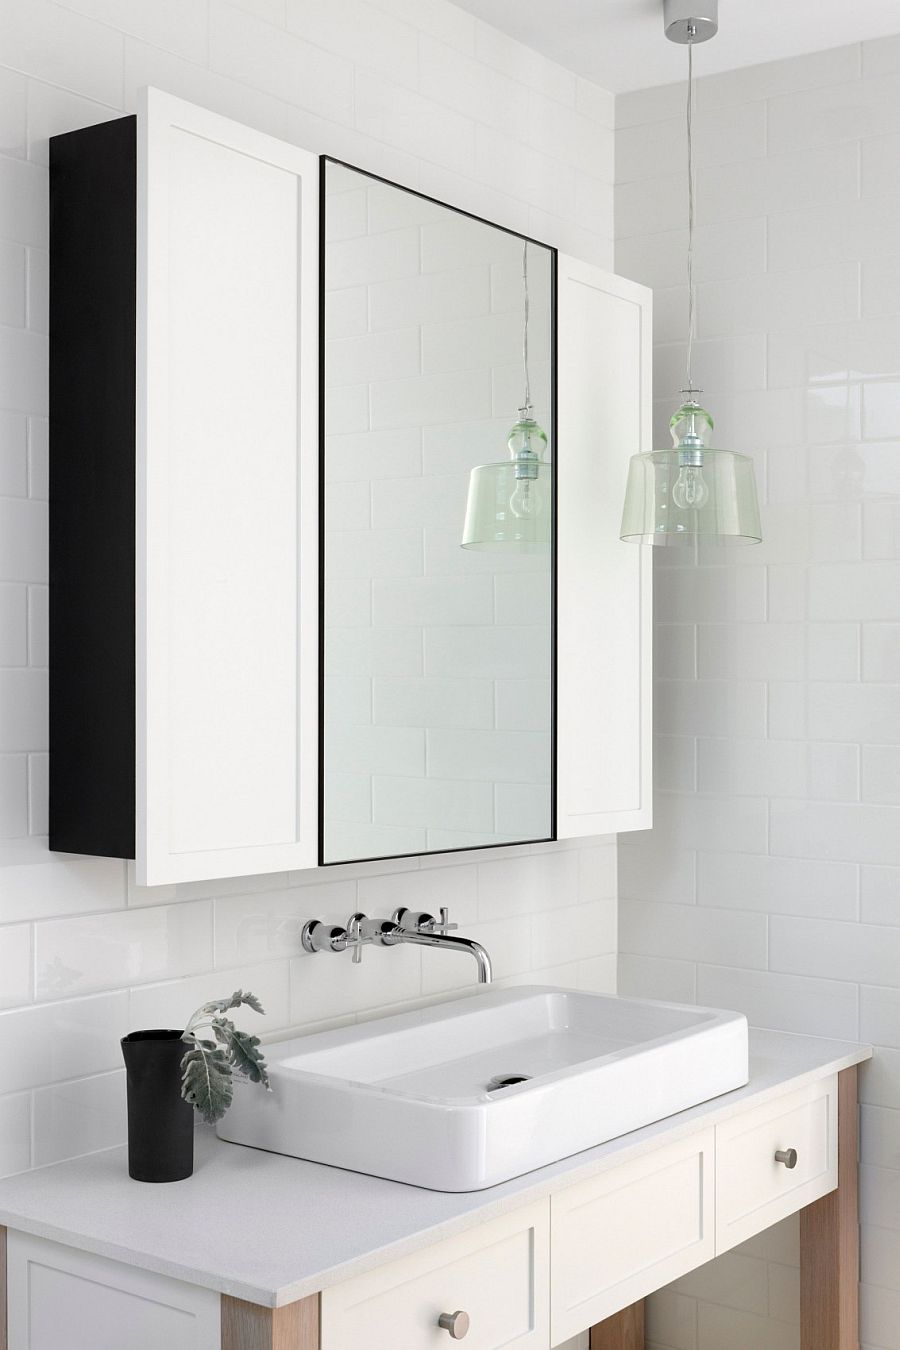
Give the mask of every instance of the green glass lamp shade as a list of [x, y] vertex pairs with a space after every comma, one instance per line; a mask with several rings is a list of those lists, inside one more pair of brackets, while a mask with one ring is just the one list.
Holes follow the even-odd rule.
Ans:
[[713, 427], [712, 417], [689, 396], [670, 421], [675, 448], [636, 455], [631, 458], [620, 535], [623, 540], [662, 546], [686, 544], [698, 539], [737, 544], [759, 543], [762, 537], [753, 462], [748, 456], [707, 446], [706, 440]]
[[520, 409], [520, 419], [511, 430], [508, 440], [511, 458], [505, 461], [480, 465], [471, 470], [466, 513], [461, 546], [467, 549], [487, 551], [540, 552], [550, 549], [552, 534], [552, 468], [541, 460], [548, 441], [546, 435], [527, 409]]

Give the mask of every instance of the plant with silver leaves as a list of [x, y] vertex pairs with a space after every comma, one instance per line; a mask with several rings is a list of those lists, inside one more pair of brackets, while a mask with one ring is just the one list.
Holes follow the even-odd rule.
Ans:
[[[233, 1099], [233, 1071], [237, 1071], [255, 1083], [259, 1083], [267, 1090], [271, 1090], [265, 1061], [258, 1036], [238, 1030], [225, 1013], [244, 1005], [263, 1015], [264, 1010], [257, 997], [251, 993], [237, 990], [229, 998], [207, 1002], [195, 1011], [182, 1034], [182, 1039], [189, 1047], [182, 1060], [182, 1097], [196, 1109], [204, 1121], [211, 1124], [222, 1118]], [[203, 1030], [210, 1032], [212, 1037], [197, 1034]]]

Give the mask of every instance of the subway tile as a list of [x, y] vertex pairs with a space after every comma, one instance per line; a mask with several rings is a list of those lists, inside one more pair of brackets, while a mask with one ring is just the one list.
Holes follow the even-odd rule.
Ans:
[[212, 71], [251, 86], [286, 102], [316, 109], [317, 115], [339, 121], [351, 121], [353, 114], [353, 67], [349, 61], [256, 19], [222, 0], [215, 0], [210, 17], [209, 66]]
[[343, 924], [353, 911], [356, 896], [355, 883], [344, 880], [329, 881], [325, 873], [325, 879], [299, 887], [284, 888], [276, 891], [218, 897], [215, 901], [215, 966], [231, 969], [248, 962], [253, 963], [298, 955], [300, 928], [307, 920], [316, 918]]
[[[416, 577], [410, 578], [376, 579], [373, 585], [373, 622], [378, 627], [402, 626], [489, 625], [495, 623], [493, 587], [489, 575], [478, 575], [473, 577], [449, 579]], [[496, 622], [501, 625], [515, 620], [504, 620], [498, 615]]]
[[672, 681], [657, 680], [655, 687], [655, 724], [657, 732], [672, 735], [743, 736], [748, 737], [766, 735], [766, 686], [761, 682], [716, 680]]
[[[861, 1067], [860, 1100], [865, 1105], [890, 1109], [898, 1113], [894, 1119], [900, 1123], [900, 1050], [891, 1048], [879, 1047], [871, 1060]], [[867, 1160], [874, 1163], [876, 1159], [867, 1157]]]
[[437, 856], [432, 861], [434, 865], [424, 869], [416, 868], [407, 872], [365, 876], [358, 882], [359, 907], [370, 915], [386, 917], [399, 907], [426, 911], [437, 915], [443, 906], [449, 909], [453, 921], [466, 928], [477, 920], [477, 868], [473, 862], [449, 865]]
[[31, 1112], [32, 1102], [30, 1092], [0, 1096], [0, 1175], [7, 1176], [26, 1170], [31, 1166]]
[[4, 67], [0, 72], [0, 155], [24, 158], [27, 153], [27, 81], [20, 73]]
[[[175, 95], [247, 124], [256, 129], [283, 139], [289, 134], [289, 110], [285, 103], [264, 90], [223, 74], [136, 39], [125, 37], [125, 107], [129, 110], [136, 108], [139, 90], [148, 84], [160, 87]], [[317, 149], [320, 142], [310, 142], [310, 148]], [[249, 12], [246, 3], [242, 8]]]
[[212, 908], [208, 900], [172, 905], [42, 921], [35, 928], [36, 996], [41, 999], [54, 999], [95, 990], [195, 973], [212, 965]]
[[391, 331], [409, 323], [411, 315], [421, 324], [429, 325], [437, 323], [472, 319], [486, 315], [491, 309], [491, 281], [489, 265], [456, 267], [441, 271], [433, 271], [419, 276], [403, 277], [378, 283], [369, 287], [370, 326], [373, 332]]
[[860, 1335], [865, 1343], [881, 1350], [900, 1350], [900, 1291], [876, 1286], [864, 1282], [861, 1286]]
[[861, 53], [858, 43], [753, 65], [702, 78], [698, 82], [698, 107], [709, 110], [757, 99], [770, 99], [784, 93], [837, 85], [856, 79], [860, 73]]
[[860, 989], [860, 1037], [865, 1041], [900, 1050], [900, 988], [863, 985]]
[[[733, 278], [747, 273], [760, 274], [766, 270], [766, 219], [759, 217], [696, 227], [695, 235], [695, 278], [698, 283]], [[684, 281], [687, 240], [687, 229], [664, 229], [658, 233], [633, 237], [621, 236], [616, 240], [616, 271], [653, 288], [680, 284]], [[713, 388], [717, 382], [709, 376], [708, 385]]]
[[726, 220], [851, 201], [858, 198], [859, 150], [855, 143], [844, 143], [826, 147], [773, 155], [764, 159], [755, 159], [708, 167], [697, 174], [697, 218], [702, 224], [718, 223]]
[[654, 739], [653, 764], [654, 782], [657, 792], [694, 792], [697, 788], [696, 741], [692, 736], [670, 736], [657, 734]]
[[[551, 202], [558, 213], [570, 220], [576, 219], [576, 171], [557, 156], [545, 154], [496, 129], [479, 125], [475, 127], [475, 160], [474, 175], [509, 196], [517, 197], [540, 209]], [[601, 139], [607, 133], [600, 132]]]
[[412, 24], [402, 21], [378, 6], [361, 0], [345, 0], [339, 10], [327, 0], [287, 0], [286, 20], [288, 30], [330, 52], [337, 52], [364, 69], [372, 70], [400, 84], [414, 83], [418, 64], [417, 32]]
[[326, 341], [364, 334], [367, 330], [369, 321], [367, 292], [365, 286], [352, 286], [341, 290], [329, 291], [324, 300]]
[[195, 62], [204, 63], [207, 56], [208, 34], [207, 6], [194, 0], [186, 5], [180, 0], [157, 0], [149, 7], [140, 0], [56, 0], [63, 6], [110, 28], [115, 28], [161, 48], [172, 50], [182, 56]]
[[[420, 996], [422, 988], [422, 949], [411, 946], [384, 948], [372, 946], [364, 952], [362, 962], [355, 966], [349, 957], [329, 960], [327, 956], [303, 954], [291, 959], [291, 1024], [296, 1026], [355, 1013], [370, 1012], [387, 1003], [397, 1003]], [[342, 913], [338, 921], [345, 922], [348, 914]]]
[[787, 858], [731, 853], [701, 851], [697, 858], [697, 894], [700, 902], [707, 905], [811, 917], [854, 920], [859, 912], [857, 867], [851, 863], [823, 861], [815, 858]]
[[767, 916], [695, 905], [682, 906], [655, 902], [631, 901], [620, 912], [619, 947], [623, 953], [704, 962], [719, 961], [734, 967], [764, 969], [767, 964]]
[[480, 921], [505, 920], [570, 903], [577, 894], [579, 866], [577, 852], [564, 850], [501, 858], [482, 855], [477, 865], [478, 910]]
[[[374, 720], [378, 726], [402, 726], [480, 728], [492, 728], [494, 721], [494, 688], [491, 680], [457, 679], [435, 676], [427, 678], [400, 679], [376, 678], [373, 685]], [[549, 707], [549, 690], [545, 690], [545, 697]]]
[[[650, 900], [683, 904], [693, 903], [696, 897], [695, 884], [695, 855], [693, 849], [679, 841], [673, 829], [662, 833], [655, 831], [619, 836], [619, 900]], [[654, 810], [657, 824], [665, 818], [674, 803], [673, 797], [665, 795], [657, 799]]]
[[48, 524], [46, 503], [19, 499], [0, 499], [0, 578], [4, 582], [46, 583], [48, 576]]
[[740, 614], [744, 622], [763, 621], [766, 616], [766, 576], [763, 567], [746, 567], [740, 568], [720, 566], [695, 569], [665, 568], [657, 573], [655, 581], [655, 613], [657, 618], [672, 622], [700, 622], [731, 621], [735, 614]]
[[325, 676], [350, 676], [371, 675], [394, 676], [414, 676], [423, 674], [422, 635], [420, 631], [413, 628], [380, 633], [373, 630], [356, 629], [330, 630], [325, 636]]
[[475, 54], [479, 60], [512, 78], [522, 89], [533, 89], [545, 96], [570, 106], [575, 105], [577, 77], [572, 71], [544, 56], [532, 48], [508, 36], [492, 25], [478, 20], [475, 32]]
[[428, 775], [472, 783], [496, 782], [539, 783], [549, 782], [551, 775], [551, 743], [549, 734], [542, 732], [429, 728], [426, 732]]
[[768, 222], [768, 269], [773, 272], [830, 265], [851, 261], [867, 262], [890, 259], [893, 255], [897, 228], [900, 223], [900, 202], [872, 194], [857, 201], [848, 201], [791, 212], [780, 212], [770, 215]]
[[0, 13], [0, 44], [6, 65], [25, 74], [116, 107], [121, 105], [122, 88], [123, 37], [104, 23], [94, 21], [48, 0], [7, 0]]
[[[373, 580], [379, 578], [412, 578], [421, 576], [423, 561], [422, 529], [408, 525], [368, 529], [368, 509], [366, 524], [354, 529], [340, 529], [328, 526], [326, 537], [326, 576], [329, 582], [340, 580]], [[341, 511], [334, 485], [330, 485], [326, 493], [326, 513], [329, 520], [333, 509], [335, 522], [346, 523], [346, 513]], [[329, 614], [328, 627], [340, 627]], [[379, 509], [379, 517], [383, 519], [383, 512]]]
[[329, 435], [326, 441], [326, 479], [329, 484], [341, 481], [368, 481], [374, 478], [386, 478], [414, 476], [421, 471], [421, 434], [418, 428], [410, 427], [386, 432], [369, 431], [344, 435]]
[[[861, 1228], [860, 1236], [861, 1244], [861, 1262], [866, 1272], [867, 1283], [891, 1289], [896, 1283], [896, 1275], [900, 1267], [900, 1234], [883, 1228], [877, 1228], [864, 1223]], [[892, 1128], [897, 1129], [896, 1121]], [[898, 1138], [895, 1132], [894, 1139]]]
[[771, 685], [769, 735], [784, 739], [809, 738], [820, 741], [865, 742], [897, 745], [900, 741], [900, 711], [897, 707], [893, 688], [890, 684], [820, 682]]
[[[803, 741], [747, 739], [731, 736], [698, 740], [698, 791], [723, 795], [754, 795], [808, 798], [822, 800], [855, 800], [859, 794], [859, 748], [853, 745], [807, 743]], [[866, 792], [864, 779], [863, 800], [886, 800], [890, 798]], [[882, 781], [881, 792], [888, 791], [888, 786]]]
[[809, 148], [900, 132], [900, 95], [893, 75], [876, 76], [869, 73], [866, 79], [826, 85], [816, 89], [777, 95], [768, 101], [768, 149], [770, 154]]
[[897, 836], [898, 819], [896, 807], [864, 803], [809, 803], [794, 801], [777, 801], [772, 804], [772, 852], [789, 856], [816, 856], [841, 860], [880, 864], [893, 864], [900, 861], [900, 843]]
[[424, 629], [425, 674], [430, 677], [511, 679], [518, 678], [548, 678], [550, 669], [550, 646], [547, 633], [538, 627], [474, 628], [444, 626]]
[[736, 1251], [730, 1251], [676, 1281], [677, 1290], [684, 1295], [738, 1310], [765, 1315], [768, 1311], [768, 1286], [766, 1261]]
[[[0, 403], [10, 409], [47, 415], [47, 385], [48, 341], [47, 336], [22, 329], [0, 327]], [[2, 162], [0, 162], [0, 218], [3, 213], [4, 176]], [[8, 514], [13, 504], [5, 504], [5, 509]]]
[[618, 959], [618, 980], [617, 991], [619, 995], [658, 999], [686, 1003], [697, 1002], [696, 985], [696, 966], [694, 962], [663, 957], [639, 956], [620, 952]]
[[859, 313], [859, 276], [856, 262], [842, 262], [825, 267], [704, 283], [697, 289], [697, 331], [702, 338], [794, 328], [801, 323], [831, 323], [857, 318]]
[[0, 497], [24, 497], [28, 495], [27, 419], [23, 414], [0, 410]]
[[45, 836], [49, 834], [49, 756], [46, 752], [28, 755], [28, 833], [33, 836]]
[[123, 1069], [111, 1073], [40, 1088], [34, 1093], [33, 1166], [38, 1167], [125, 1143], [127, 1136], [125, 1076]]
[[497, 833], [505, 837], [529, 839], [546, 839], [551, 835], [553, 814], [551, 788], [549, 783], [517, 783], [499, 782], [494, 784], [494, 798], [495, 826]]
[[0, 1043], [4, 1067], [4, 1089], [13, 1092], [119, 1068], [121, 1063], [120, 1037], [127, 1033], [127, 996], [124, 991], [0, 1013]]
[[523, 118], [521, 89], [513, 78], [497, 70], [491, 70], [471, 55], [425, 33], [420, 33], [418, 41], [418, 87], [420, 92], [483, 124], [495, 127], [510, 134], [515, 134], [521, 130]]
[[900, 1231], [900, 1171], [869, 1166], [864, 1160], [860, 1168], [859, 1180], [860, 1190], [860, 1206], [863, 1222], [894, 1231]]
[[27, 588], [20, 584], [0, 583], [0, 666], [21, 666], [27, 664]]
[[866, 984], [889, 984], [895, 977], [900, 951], [900, 930], [872, 925], [834, 922], [829, 920], [798, 918], [773, 915], [770, 920], [770, 965], [773, 970], [794, 974], [853, 981]]
[[12, 839], [18, 838], [28, 833], [28, 813], [27, 756], [19, 755], [0, 755], [0, 837]]
[[0, 927], [0, 1008], [8, 1008], [30, 1003], [33, 996], [31, 971], [32, 967], [31, 955], [32, 951], [31, 928], [28, 923]]
[[382, 380], [401, 380], [417, 376], [420, 368], [419, 344], [419, 330], [411, 326], [394, 332], [330, 340], [326, 349], [326, 376], [330, 390], [345, 384], [353, 385]]
[[560, 922], [559, 915], [552, 910], [534, 915], [531, 920], [531, 933], [532, 941], [531, 964], [536, 967], [566, 963], [572, 955], [571, 937], [573, 932], [579, 933], [578, 951], [581, 958], [588, 958], [616, 952], [617, 909], [607, 901], [599, 901], [592, 904], [578, 905], [567, 909], [564, 923]]
[[[375, 383], [371, 389], [371, 424], [374, 429], [428, 425], [456, 420], [487, 418], [492, 415], [491, 372], [488, 368], [462, 372], [429, 374], [413, 379], [391, 380]], [[446, 498], [447, 490], [437, 487], [433, 490]]]
[[896, 746], [863, 746], [862, 751], [862, 801], [900, 805], [900, 745]]
[[125, 901], [125, 877], [123, 864], [120, 860], [94, 858], [88, 859], [45, 854], [45, 859], [37, 863], [3, 867], [0, 894], [0, 920], [5, 923], [97, 911], [109, 911], [123, 906]]
[[776, 973], [769, 971], [747, 971], [727, 967], [700, 964], [697, 971], [697, 1001], [704, 1006], [731, 1008], [744, 1013], [753, 1026], [807, 1035], [833, 1037], [837, 1039], [855, 1040], [859, 1033], [857, 987], [852, 983]]
[[493, 787], [490, 781], [467, 782], [443, 776], [439, 765], [430, 769], [429, 777], [394, 777], [378, 774], [373, 775], [374, 823], [400, 827], [427, 827], [437, 821], [445, 828], [459, 831], [490, 832], [494, 827]]
[[701, 1302], [698, 1306], [698, 1350], [744, 1350], [748, 1347], [762, 1344], [769, 1350], [796, 1350], [797, 1340], [797, 1329], [790, 1324], [770, 1320], [768, 1316], [729, 1308], [714, 1304]]
[[496, 726], [500, 730], [550, 731], [552, 708], [550, 679], [517, 679], [511, 678], [494, 681], [494, 697]]
[[697, 660], [696, 656], [697, 630], [694, 625], [657, 622], [654, 627], [654, 669], [657, 677], [672, 679], [694, 679], [697, 674]]
[[252, 964], [242, 964], [230, 969], [222, 969], [160, 983], [136, 986], [129, 993], [129, 1024], [132, 1030], [158, 1027], [182, 1029], [197, 1007], [215, 998], [226, 997], [235, 989], [253, 992], [260, 1000], [265, 1010], [263, 1017], [244, 1006], [230, 1014], [238, 1026], [258, 1036], [289, 1025], [289, 966], [286, 960]]
[[862, 73], [865, 78], [900, 72], [900, 36], [887, 36], [862, 42]]
[[377, 75], [357, 71], [355, 79], [355, 124], [357, 128], [412, 155], [422, 157], [456, 172], [471, 174], [475, 166], [477, 127], [471, 119], [412, 90], [403, 88]]
[[[695, 135], [694, 155], [697, 168], [765, 156], [766, 150], [766, 107], [760, 102], [735, 105], [723, 110], [716, 118], [698, 119]], [[683, 116], [618, 129], [616, 136], [616, 179], [619, 184], [643, 178], [658, 178], [670, 174], [673, 166], [679, 163], [684, 154], [685, 132]]]
[[356, 725], [351, 726], [332, 725], [326, 739], [326, 753], [329, 769], [334, 772], [369, 773], [420, 776], [425, 773], [425, 729], [416, 727], [367, 726]]
[[47, 707], [47, 671], [10, 669], [0, 671], [0, 753], [36, 751], [46, 750], [48, 746]]
[[900, 870], [885, 866], [864, 866], [860, 870], [861, 900], [861, 917], [865, 922], [891, 924], [897, 922], [898, 912], [898, 895], [900, 895]]
[[370, 775], [362, 774], [336, 773], [325, 769], [324, 774], [324, 785], [323, 810], [326, 820], [332, 824], [351, 822], [370, 824], [372, 820], [372, 781]]

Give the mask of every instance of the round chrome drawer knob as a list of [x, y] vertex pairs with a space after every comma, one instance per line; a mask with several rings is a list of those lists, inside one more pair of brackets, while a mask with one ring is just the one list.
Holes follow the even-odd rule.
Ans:
[[798, 1160], [798, 1154], [796, 1149], [792, 1148], [785, 1150], [777, 1150], [774, 1156], [776, 1162], [781, 1163], [789, 1170], [796, 1168]]
[[453, 1313], [443, 1313], [438, 1320], [438, 1326], [447, 1331], [452, 1339], [459, 1340], [463, 1339], [468, 1333], [470, 1326], [469, 1315], [464, 1311], [458, 1310]]

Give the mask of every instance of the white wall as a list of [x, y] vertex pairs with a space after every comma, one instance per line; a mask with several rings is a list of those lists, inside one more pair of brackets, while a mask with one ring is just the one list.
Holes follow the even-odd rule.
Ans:
[[358, 907], [380, 915], [401, 904], [427, 908], [449, 903], [463, 928], [486, 941], [502, 978], [535, 976], [593, 987], [613, 985], [615, 941], [615, 852], [612, 840], [589, 841], [585, 848], [528, 848], [426, 861], [139, 891], [120, 862], [56, 857], [47, 852], [47, 558], [47, 136], [133, 110], [137, 88], [149, 82], [281, 137], [336, 155], [609, 266], [612, 257], [612, 98], [440, 0], [242, 0], [2, 0], [0, 7], [0, 693], [0, 1143], [0, 1174], [105, 1146], [124, 1137], [119, 1037], [132, 1027], [180, 1023], [198, 1002], [242, 984], [260, 994], [268, 1010], [265, 1031], [360, 1015], [471, 983], [475, 967], [439, 952], [368, 951], [360, 968], [343, 959], [297, 955], [299, 927], [306, 916], [343, 920]]
[[[507, 438], [523, 399], [523, 241], [517, 236], [332, 163], [327, 167], [326, 262], [325, 622], [324, 857], [329, 861], [543, 839], [552, 832], [551, 551], [464, 550], [461, 546], [471, 468], [508, 457]], [[529, 369], [537, 421], [551, 428], [552, 254], [529, 243]], [[545, 510], [553, 510], [547, 483]]]
[[[697, 103], [699, 339], [694, 369], [717, 422], [716, 444], [753, 454], [761, 488], [765, 542], [755, 549], [702, 552], [698, 567], [668, 550], [656, 572], [657, 801], [654, 832], [620, 840], [620, 990], [744, 1009], [756, 1025], [876, 1043], [876, 1063], [862, 1076], [863, 1341], [873, 1350], [900, 1346], [900, 543], [900, 40], [896, 37], [699, 80]], [[617, 270], [655, 287], [657, 444], [668, 445], [666, 425], [682, 381], [686, 314], [683, 86], [668, 86], [617, 99]], [[793, 1350], [798, 1345], [796, 1239], [790, 1227], [725, 1258], [652, 1303], [651, 1336], [659, 1350]]]

